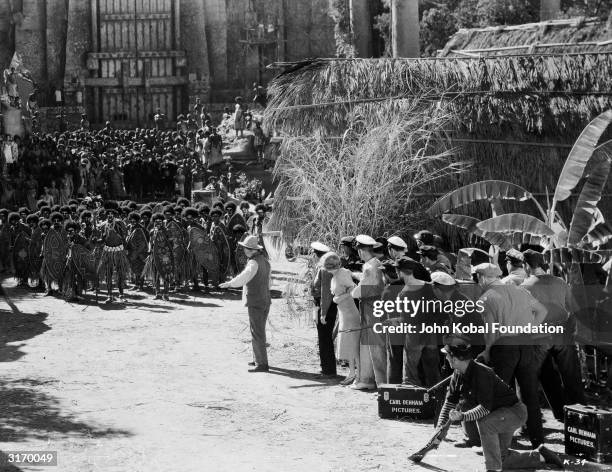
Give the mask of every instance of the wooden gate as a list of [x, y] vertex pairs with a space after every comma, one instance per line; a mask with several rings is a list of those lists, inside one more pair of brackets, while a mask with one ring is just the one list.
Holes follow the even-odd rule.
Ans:
[[88, 54], [87, 64], [93, 76], [86, 80], [86, 87], [91, 88], [93, 101], [90, 108], [90, 116], [95, 123], [110, 120], [115, 126], [144, 126], [152, 124], [152, 117], [158, 107], [171, 121], [181, 112], [187, 80], [183, 73], [186, 63], [185, 52], [179, 50], [179, 0], [92, 0], [92, 32], [94, 51]]

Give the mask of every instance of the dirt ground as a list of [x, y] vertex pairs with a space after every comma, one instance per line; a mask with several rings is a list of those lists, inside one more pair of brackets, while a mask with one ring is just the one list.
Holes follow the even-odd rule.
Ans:
[[[287, 262], [274, 265], [274, 299], [268, 327], [271, 374], [247, 374], [247, 362], [251, 360], [250, 336], [245, 308], [241, 306], [239, 291], [214, 294], [176, 294], [171, 302], [153, 301], [150, 295], [128, 291], [128, 304], [111, 306], [79, 305], [17, 289], [12, 278], [3, 282], [4, 298], [0, 298], [0, 430], [0, 463], [9, 451], [58, 451], [58, 467], [0, 467], [2, 471], [57, 470], [62, 472], [249, 471], [468, 471], [485, 470], [477, 449], [462, 450], [446, 442], [417, 466], [406, 457], [424, 443], [432, 432], [432, 424], [383, 420], [377, 417], [376, 393], [359, 392], [313, 377], [319, 371], [315, 328], [289, 308], [281, 292], [299, 268]], [[561, 425], [547, 414], [546, 428], [552, 449], [563, 451]], [[567, 470], [612, 470], [603, 466], [568, 464]], [[451, 442], [462, 438], [456, 426], [448, 436]]]

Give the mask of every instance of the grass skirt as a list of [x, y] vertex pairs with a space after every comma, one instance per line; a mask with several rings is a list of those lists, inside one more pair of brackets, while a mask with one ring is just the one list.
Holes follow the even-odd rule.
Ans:
[[97, 273], [100, 279], [106, 278], [108, 274], [112, 275], [114, 273], [123, 280], [125, 281], [130, 272], [130, 265], [125, 250], [113, 251], [103, 250], [98, 265]]

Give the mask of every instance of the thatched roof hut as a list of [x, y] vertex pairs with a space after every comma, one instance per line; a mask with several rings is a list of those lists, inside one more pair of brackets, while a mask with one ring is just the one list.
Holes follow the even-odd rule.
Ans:
[[439, 53], [439, 57], [454, 57], [505, 56], [511, 54], [557, 54], [580, 53], [612, 52], [612, 21], [605, 22], [597, 18], [574, 18], [565, 20], [558, 20], [518, 25], [466, 29], [462, 29], [455, 33]]
[[[423, 59], [323, 59], [292, 64], [274, 80], [269, 89], [271, 98], [265, 116], [266, 123], [288, 136], [309, 136], [316, 132], [326, 135], [331, 139], [342, 135], [348, 124], [356, 115], [368, 113], [379, 104], [399, 103], [403, 100], [421, 100], [424, 113], [435, 113], [441, 106], [453, 114], [452, 127], [446, 131], [456, 151], [454, 158], [458, 161], [469, 161], [474, 164], [469, 171], [432, 187], [422, 198], [430, 200], [459, 186], [485, 179], [508, 180], [529, 189], [545, 206], [546, 192], [553, 192], [564, 161], [573, 143], [587, 123], [603, 111], [612, 108], [612, 49], [608, 52], [564, 55], [516, 55], [504, 57], [462, 57]], [[606, 216], [612, 215], [612, 186], [608, 185], [601, 206]], [[569, 198], [559, 210], [568, 222], [576, 198]], [[464, 243], [455, 238], [456, 245]]]

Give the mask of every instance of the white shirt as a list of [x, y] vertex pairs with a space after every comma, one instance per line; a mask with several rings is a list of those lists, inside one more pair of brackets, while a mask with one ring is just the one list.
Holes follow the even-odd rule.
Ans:
[[229, 286], [234, 288], [243, 287], [254, 278], [258, 270], [258, 266], [257, 262], [253, 259], [249, 259], [243, 271], [228, 282]]

